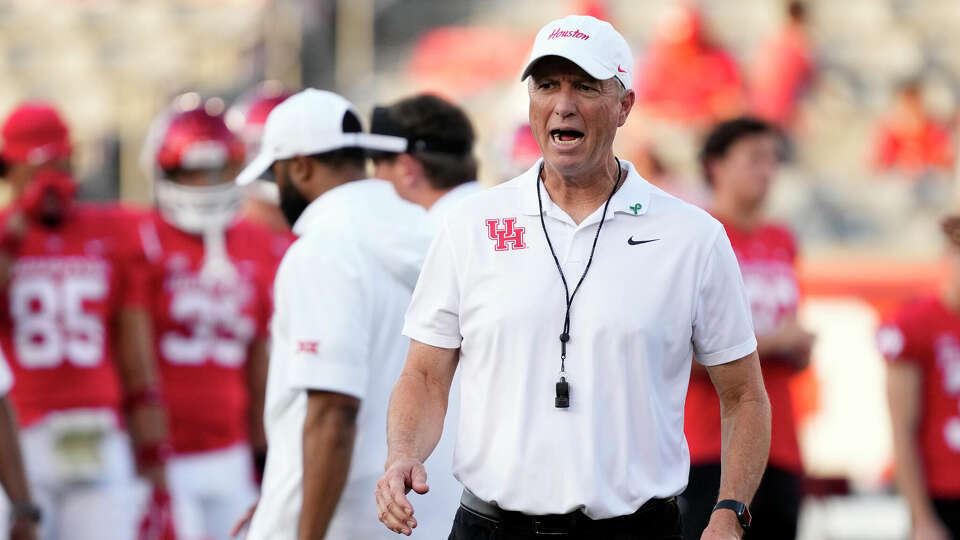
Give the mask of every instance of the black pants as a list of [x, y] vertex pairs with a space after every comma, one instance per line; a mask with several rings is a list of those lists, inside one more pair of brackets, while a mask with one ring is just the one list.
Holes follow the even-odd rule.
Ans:
[[939, 518], [951, 534], [953, 540], [960, 540], [960, 499], [933, 499], [934, 508]]
[[645, 512], [642, 518], [610, 528], [594, 529], [588, 522], [565, 534], [538, 535], [528, 530], [511, 529], [499, 522], [465, 508], [461, 506], [456, 514], [452, 530], [447, 540], [682, 540], [679, 506], [674, 502], [670, 504], [665, 504]]
[[[785, 540], [792, 540], [796, 537], [802, 494], [801, 478], [797, 475], [771, 465], [766, 470], [750, 508], [753, 520], [750, 529], [743, 538], [762, 540], [770, 539]], [[688, 488], [681, 497], [681, 508], [683, 516], [684, 540], [698, 540], [709, 522], [713, 507], [717, 501], [720, 483], [720, 464], [691, 466]]]

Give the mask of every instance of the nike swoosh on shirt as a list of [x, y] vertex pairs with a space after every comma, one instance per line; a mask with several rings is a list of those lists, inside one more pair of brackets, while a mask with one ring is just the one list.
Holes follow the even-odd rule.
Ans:
[[660, 239], [638, 240], [634, 240], [631, 236], [628, 240], [628, 244], [631, 245], [637, 245], [652, 242], [658, 241]]

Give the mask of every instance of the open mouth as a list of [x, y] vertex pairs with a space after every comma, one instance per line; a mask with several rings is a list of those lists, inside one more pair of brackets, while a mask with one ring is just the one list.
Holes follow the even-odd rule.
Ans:
[[582, 132], [575, 130], [555, 129], [550, 132], [552, 140], [557, 144], [563, 146], [571, 146], [576, 144], [582, 140], [584, 136]]

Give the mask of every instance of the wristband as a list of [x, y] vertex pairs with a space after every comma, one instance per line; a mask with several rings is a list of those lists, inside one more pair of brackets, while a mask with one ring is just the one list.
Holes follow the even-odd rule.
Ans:
[[145, 405], [159, 405], [163, 403], [161, 391], [155, 386], [149, 386], [144, 388], [128, 393], [124, 399], [123, 404], [124, 409], [128, 412]]
[[12, 503], [10, 511], [10, 521], [15, 522], [21, 519], [25, 519], [35, 524], [39, 523], [42, 518], [42, 511], [39, 506], [30, 502], [24, 503]]
[[171, 445], [165, 441], [161, 442], [140, 445], [136, 450], [136, 460], [139, 466], [146, 468], [163, 465], [171, 456], [173, 452]]

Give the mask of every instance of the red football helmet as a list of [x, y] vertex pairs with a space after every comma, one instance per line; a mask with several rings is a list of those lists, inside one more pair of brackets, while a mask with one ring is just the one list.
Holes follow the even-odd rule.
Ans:
[[242, 166], [245, 153], [243, 142], [228, 128], [222, 116], [218, 114], [212, 114], [204, 108], [199, 107], [190, 110], [174, 113], [167, 121], [156, 152], [156, 165], [163, 171], [167, 173], [178, 170], [194, 170], [221, 169], [231, 165]]
[[234, 176], [244, 164], [244, 143], [227, 127], [222, 114], [222, 101], [216, 98], [203, 102], [197, 94], [187, 93], [175, 99], [172, 106], [153, 122], [142, 154], [143, 162], [150, 174], [157, 205], [166, 220], [180, 229], [194, 233], [205, 233], [224, 229], [235, 219], [242, 200], [242, 189], [233, 182]]
[[[266, 81], [240, 96], [230, 108], [226, 114], [227, 125], [240, 136], [245, 145], [247, 158], [251, 159], [258, 153], [266, 119], [270, 112], [278, 105], [292, 95], [277, 81]], [[277, 205], [279, 198], [278, 190], [275, 183], [269, 180], [261, 179], [252, 184], [248, 191], [255, 198], [267, 203]]]
[[226, 116], [228, 126], [243, 139], [247, 145], [248, 157], [252, 157], [257, 151], [265, 122], [268, 115], [276, 106], [293, 94], [286, 91], [278, 81], [266, 81], [241, 95], [229, 109]]

